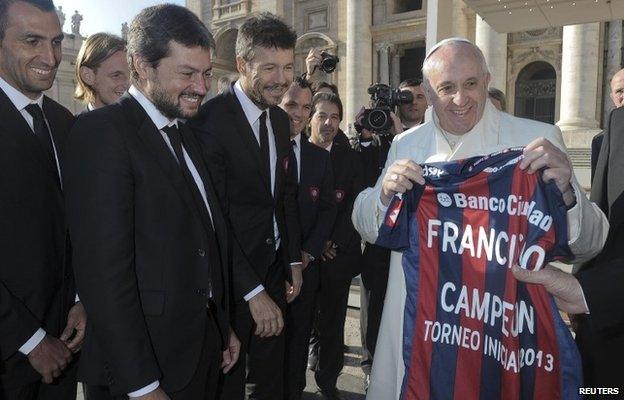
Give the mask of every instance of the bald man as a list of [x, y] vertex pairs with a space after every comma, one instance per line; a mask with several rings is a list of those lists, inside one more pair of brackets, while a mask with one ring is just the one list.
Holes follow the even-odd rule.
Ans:
[[[624, 68], [615, 73], [610, 82], [610, 96], [616, 109], [624, 106]], [[593, 182], [597, 162], [602, 145], [604, 135], [603, 131], [592, 138], [591, 149], [591, 178]]]

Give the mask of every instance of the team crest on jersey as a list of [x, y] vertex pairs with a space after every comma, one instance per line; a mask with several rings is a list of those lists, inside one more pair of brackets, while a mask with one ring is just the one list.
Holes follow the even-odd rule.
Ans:
[[338, 190], [335, 190], [335, 199], [337, 203], [339, 203], [343, 201], [345, 197], [345, 191], [340, 189], [336, 189]]
[[289, 164], [289, 157], [284, 157], [283, 161], [282, 162], [284, 171], [287, 172], [288, 172]]
[[309, 195], [313, 202], [315, 202], [318, 200], [320, 192], [318, 187], [311, 186], [313, 187], [309, 187]]

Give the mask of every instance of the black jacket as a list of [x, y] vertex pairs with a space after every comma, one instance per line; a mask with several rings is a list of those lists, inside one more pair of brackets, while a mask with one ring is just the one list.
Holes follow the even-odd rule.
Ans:
[[[71, 268], [69, 239], [67, 231], [64, 202], [56, 165], [46, 153], [23, 117], [2, 90], [0, 90], [0, 180], [2, 187], [0, 194], [0, 253], [3, 259], [0, 271], [0, 365], [1, 386], [10, 387], [21, 386], [27, 383], [38, 381], [41, 377], [18, 350], [40, 327], [53, 336], [58, 337], [65, 326], [68, 311], [74, 302], [75, 293]], [[63, 159], [65, 151], [65, 139], [73, 121], [71, 113], [62, 106], [44, 96], [43, 109], [49, 125], [59, 161]]]
[[301, 261], [300, 238], [301, 237], [296, 199], [297, 187], [296, 177], [293, 170], [288, 168], [291, 151], [289, 136], [290, 126], [287, 114], [277, 106], [270, 107], [269, 114], [276, 143], [277, 159], [274, 196], [270, 186], [271, 180], [266, 168], [261, 167], [261, 150], [231, 84], [228, 91], [210, 100], [201, 107], [198, 117], [192, 122], [203, 145], [204, 153], [209, 164], [209, 171], [218, 196], [229, 221], [233, 235], [243, 253], [234, 253], [232, 273], [234, 300], [239, 300], [259, 285], [264, 284], [268, 269], [276, 258], [275, 249], [273, 216], [275, 215], [280, 235], [282, 255], [285, 265]]
[[312, 255], [315, 259], [319, 259], [325, 243], [329, 238], [336, 216], [336, 207], [334, 197], [334, 182], [329, 153], [308, 141], [305, 137], [301, 137], [301, 170], [299, 182], [298, 200], [302, 239], [302, 250]]
[[133, 97], [126, 95], [115, 104], [83, 114], [77, 121], [68, 140], [65, 164], [65, 188], [71, 235], [76, 239], [73, 244], [74, 264], [77, 286], [89, 318], [79, 372], [85, 383], [110, 386], [112, 394], [123, 394], [139, 389], [158, 379], [165, 390], [171, 392], [183, 388], [193, 376], [200, 356], [207, 322], [207, 297], [211, 294], [216, 306], [216, 319], [224, 342], [229, 330], [228, 262], [229, 244], [226, 225], [195, 135], [188, 129], [181, 128], [186, 150], [202, 178], [216, 233], [216, 242], [193, 199], [177, 161], [148, 115]]

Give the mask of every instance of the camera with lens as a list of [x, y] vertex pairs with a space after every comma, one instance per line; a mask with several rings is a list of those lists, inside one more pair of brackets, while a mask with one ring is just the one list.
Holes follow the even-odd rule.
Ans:
[[368, 89], [373, 104], [372, 108], [364, 110], [361, 126], [356, 123], [356, 129], [360, 128], [364, 128], [381, 134], [389, 132], [393, 125], [391, 114], [398, 105], [411, 103], [414, 97], [410, 91], [393, 88], [387, 85], [378, 83], [371, 86]]
[[322, 58], [320, 64], [319, 68], [326, 73], [333, 73], [335, 70], [339, 61], [339, 59], [337, 56], [330, 54], [326, 52], [322, 52], [321, 55]]

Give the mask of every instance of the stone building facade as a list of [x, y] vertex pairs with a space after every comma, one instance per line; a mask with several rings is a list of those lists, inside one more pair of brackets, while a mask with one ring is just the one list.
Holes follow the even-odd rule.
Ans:
[[74, 113], [77, 113], [83, 110], [85, 106], [81, 102], [77, 101], [73, 98], [76, 83], [75, 72], [75, 61], [83, 41], [83, 39], [80, 34], [65, 33], [65, 37], [62, 44], [62, 60], [59, 66], [55, 81], [53, 85], [45, 94], [51, 98], [57, 101]]

